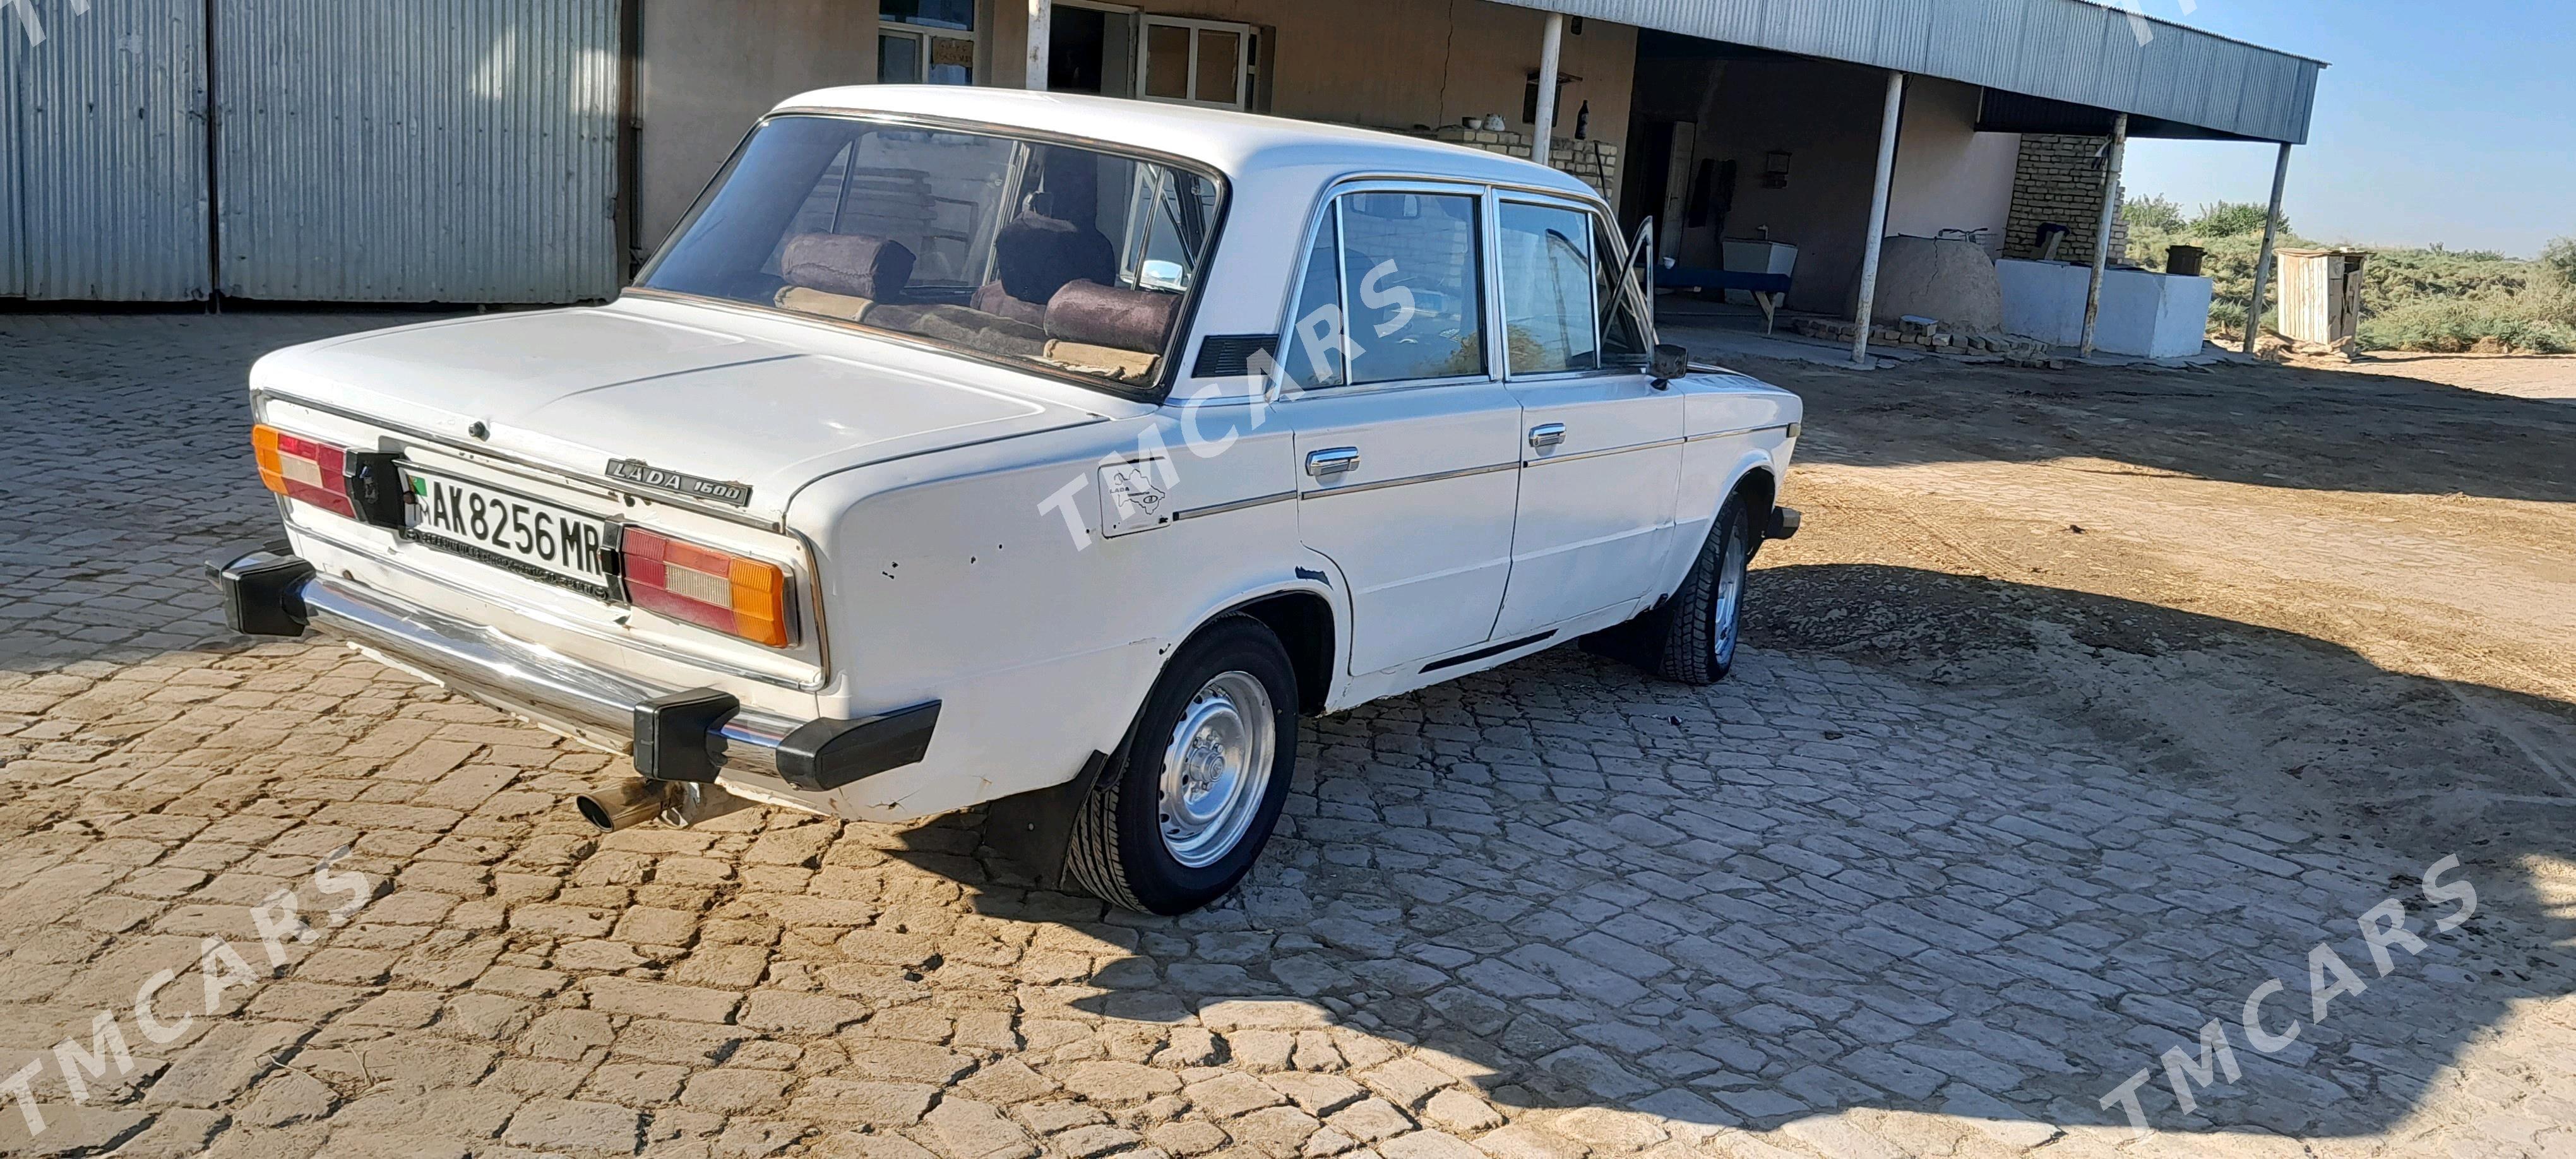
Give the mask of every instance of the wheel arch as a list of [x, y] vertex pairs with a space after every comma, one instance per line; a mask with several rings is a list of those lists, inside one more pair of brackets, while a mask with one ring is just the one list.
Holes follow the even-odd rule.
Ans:
[[1728, 487], [1720, 501], [1721, 508], [1726, 499], [1743, 495], [1754, 518], [1757, 538], [1767, 522], [1767, 514], [1776, 503], [1780, 482], [1767, 461], [1741, 468], [1732, 485]]
[[1340, 651], [1340, 621], [1334, 603], [1320, 590], [1303, 587], [1289, 587], [1246, 598], [1204, 618], [1183, 641], [1232, 616], [1247, 616], [1268, 625], [1287, 651], [1298, 682], [1298, 710], [1301, 715], [1319, 715], [1328, 701]]

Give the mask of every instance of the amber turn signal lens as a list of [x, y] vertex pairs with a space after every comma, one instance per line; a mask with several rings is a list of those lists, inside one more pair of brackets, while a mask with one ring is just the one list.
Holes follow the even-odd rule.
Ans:
[[263, 424], [253, 426], [254, 456], [262, 482], [273, 493], [324, 508], [345, 517], [355, 517], [356, 511], [346, 489], [347, 452], [342, 448], [288, 434]]

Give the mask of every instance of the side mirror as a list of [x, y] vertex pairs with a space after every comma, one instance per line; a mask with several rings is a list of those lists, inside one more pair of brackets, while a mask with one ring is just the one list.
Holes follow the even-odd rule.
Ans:
[[1656, 380], [1659, 387], [1666, 381], [1686, 376], [1689, 372], [1689, 352], [1681, 345], [1669, 343], [1658, 343], [1653, 347], [1650, 362], [1650, 375]]
[[1140, 266], [1139, 289], [1183, 292], [1187, 290], [1187, 270], [1179, 263], [1166, 260], [1148, 260]]

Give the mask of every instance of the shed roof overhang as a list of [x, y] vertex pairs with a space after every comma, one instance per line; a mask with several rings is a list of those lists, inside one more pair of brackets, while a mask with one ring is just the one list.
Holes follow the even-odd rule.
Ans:
[[2322, 63], [2084, 0], [1496, 0], [1503, 3], [1781, 52], [1951, 79], [1988, 88], [1988, 128], [2009, 129], [2028, 121], [2031, 131], [2070, 131], [2120, 112], [2132, 114], [2132, 134], [2306, 143]]

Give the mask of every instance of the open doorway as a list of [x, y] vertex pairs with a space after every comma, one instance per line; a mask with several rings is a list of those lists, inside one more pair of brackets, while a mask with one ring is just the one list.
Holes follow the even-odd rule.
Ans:
[[1134, 97], [1134, 58], [1139, 16], [1136, 10], [1069, 0], [1056, 0], [1050, 20], [1048, 88], [1053, 91], [1124, 97]]

